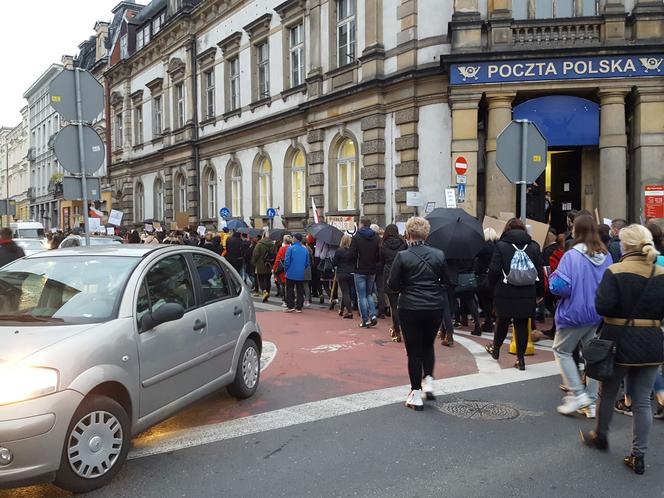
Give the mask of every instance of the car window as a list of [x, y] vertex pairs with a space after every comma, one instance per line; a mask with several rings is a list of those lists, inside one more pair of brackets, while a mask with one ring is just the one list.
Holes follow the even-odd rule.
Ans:
[[62, 248], [78, 247], [79, 246], [79, 242], [77, 238], [66, 238], [66, 239], [62, 241], [59, 247]]
[[[146, 276], [145, 281], [151, 310], [153, 312], [166, 303], [174, 303], [179, 304], [186, 310], [192, 308], [195, 304], [194, 292], [190, 274], [184, 257], [180, 255], [173, 255], [160, 260], [151, 267]], [[139, 291], [139, 305], [141, 302]]]
[[192, 254], [201, 283], [203, 301], [206, 303], [229, 297], [231, 294], [226, 275], [220, 263], [210, 256], [199, 254]]

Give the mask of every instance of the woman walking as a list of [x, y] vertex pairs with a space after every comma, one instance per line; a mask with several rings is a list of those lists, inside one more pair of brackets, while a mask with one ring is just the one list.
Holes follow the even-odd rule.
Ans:
[[569, 395], [563, 399], [563, 404], [556, 408], [559, 413], [569, 415], [579, 411], [589, 418], [595, 418], [595, 403], [597, 398], [598, 382], [588, 377], [584, 387], [573, 355], [577, 347], [583, 347], [595, 337], [601, 319], [595, 309], [595, 298], [598, 286], [605, 272], [612, 262], [606, 247], [601, 241], [596, 221], [592, 216], [582, 215], [574, 220], [572, 248], [564, 254], [557, 269], [549, 278], [549, 286], [552, 293], [560, 298], [555, 317], [557, 327], [553, 347], [554, 355]]
[[398, 299], [399, 295], [391, 290], [388, 284], [391, 268], [395, 258], [398, 253], [408, 248], [404, 239], [400, 236], [398, 228], [396, 224], [390, 224], [385, 229], [381, 246], [381, 254], [380, 258], [383, 266], [384, 284], [383, 286], [389, 302], [392, 325], [390, 329], [390, 336], [393, 342], [401, 342], [401, 334], [398, 309]]
[[286, 296], [286, 273], [284, 260], [287, 252], [293, 241], [291, 235], [285, 235], [283, 238], [283, 243], [277, 253], [273, 266], [272, 271], [275, 277], [275, 281], [282, 290], [281, 297], [282, 295], [282, 306], [288, 310]]
[[[513, 322], [517, 345], [517, 361], [514, 367], [525, 371], [525, 356], [529, 332], [528, 327], [530, 319], [535, 316], [537, 301], [544, 296], [542, 259], [539, 245], [531, 239], [523, 222], [515, 217], [507, 222], [503, 233], [496, 246], [489, 269], [489, 285], [493, 289], [494, 307], [497, 317], [497, 324], [492, 345], [485, 348], [495, 360], [499, 359], [500, 349], [507, 335], [509, 325]], [[521, 279], [514, 278], [519, 274], [523, 275]], [[520, 273], [515, 266], [522, 267]]]
[[434, 399], [433, 388], [433, 373], [435, 360], [434, 343], [443, 315], [442, 309], [447, 298], [444, 286], [450, 283], [444, 252], [424, 244], [430, 233], [430, 223], [422, 217], [411, 217], [406, 224], [406, 238], [409, 246], [408, 250], [398, 252], [392, 264], [388, 284], [391, 292], [399, 293], [398, 301], [400, 325], [406, 348], [411, 389], [405, 404], [409, 408], [419, 411], [423, 410], [422, 390], [427, 399]]
[[489, 285], [488, 278], [488, 273], [498, 236], [495, 230], [489, 227], [484, 230], [485, 244], [475, 258], [475, 273], [477, 277], [477, 294], [482, 311], [484, 315], [484, 321], [481, 328], [481, 332], [493, 332], [493, 299], [492, 290]]
[[582, 439], [587, 446], [602, 450], [608, 450], [608, 433], [614, 410], [614, 401], [623, 377], [628, 385], [632, 403], [633, 421], [633, 440], [631, 453], [624, 458], [624, 463], [637, 474], [645, 473], [645, 456], [649, 434], [652, 424], [651, 395], [658, 369], [664, 362], [664, 336], [661, 329], [661, 323], [664, 318], [664, 268], [655, 264], [658, 254], [650, 231], [641, 225], [631, 225], [620, 230], [619, 237], [623, 255], [618, 263], [610, 266], [599, 286], [595, 302], [597, 311], [604, 319], [601, 334], [602, 339], [613, 341], [616, 347], [615, 370], [613, 377], [601, 383], [598, 405], [598, 416], [595, 430], [582, 434]]
[[350, 235], [344, 234], [341, 240], [340, 245], [332, 259], [332, 264], [334, 265], [336, 273], [336, 281], [338, 286], [341, 291], [341, 303], [339, 315], [346, 319], [353, 319], [351, 289], [354, 284], [353, 273], [355, 266], [355, 254], [349, 249], [352, 239]]

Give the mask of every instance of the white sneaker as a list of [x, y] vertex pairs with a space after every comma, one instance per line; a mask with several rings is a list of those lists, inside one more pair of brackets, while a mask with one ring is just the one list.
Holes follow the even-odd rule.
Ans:
[[570, 395], [563, 398], [563, 404], [557, 407], [558, 412], [565, 415], [569, 415], [575, 413], [576, 411], [591, 405], [591, 401], [586, 393], [583, 393], [578, 396]]
[[591, 419], [595, 419], [596, 417], [596, 404], [592, 404], [588, 406], [577, 410], [577, 414], [578, 413], [587, 417], [585, 418]]
[[286, 302], [282, 302], [281, 307], [283, 308], [287, 308], [287, 306]]
[[434, 388], [433, 383], [434, 380], [432, 376], [426, 376], [422, 382], [422, 390], [427, 400], [435, 400], [435, 396], [433, 392]]
[[416, 411], [423, 411], [424, 407], [423, 408], [422, 394], [421, 390], [412, 390], [409, 394], [406, 401], [405, 406], [412, 409]]

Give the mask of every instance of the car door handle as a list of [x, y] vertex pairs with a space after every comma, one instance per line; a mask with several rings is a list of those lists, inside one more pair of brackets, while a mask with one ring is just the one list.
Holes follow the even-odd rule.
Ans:
[[241, 308], [236, 306], [235, 306], [233, 314], [235, 315], [233, 316], [240, 316], [242, 313], [243, 312]]
[[193, 329], [194, 331], [198, 331], [204, 329], [206, 326], [206, 322], [202, 320], [198, 319], [194, 322]]

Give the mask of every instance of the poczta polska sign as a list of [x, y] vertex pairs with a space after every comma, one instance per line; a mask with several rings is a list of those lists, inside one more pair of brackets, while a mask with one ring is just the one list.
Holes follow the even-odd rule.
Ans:
[[455, 63], [450, 65], [450, 84], [455, 85], [462, 85], [519, 82], [585, 79], [643, 77], [664, 76], [664, 55], [648, 55], [642, 56], [573, 57], [569, 58], [495, 61], [460, 64]]

